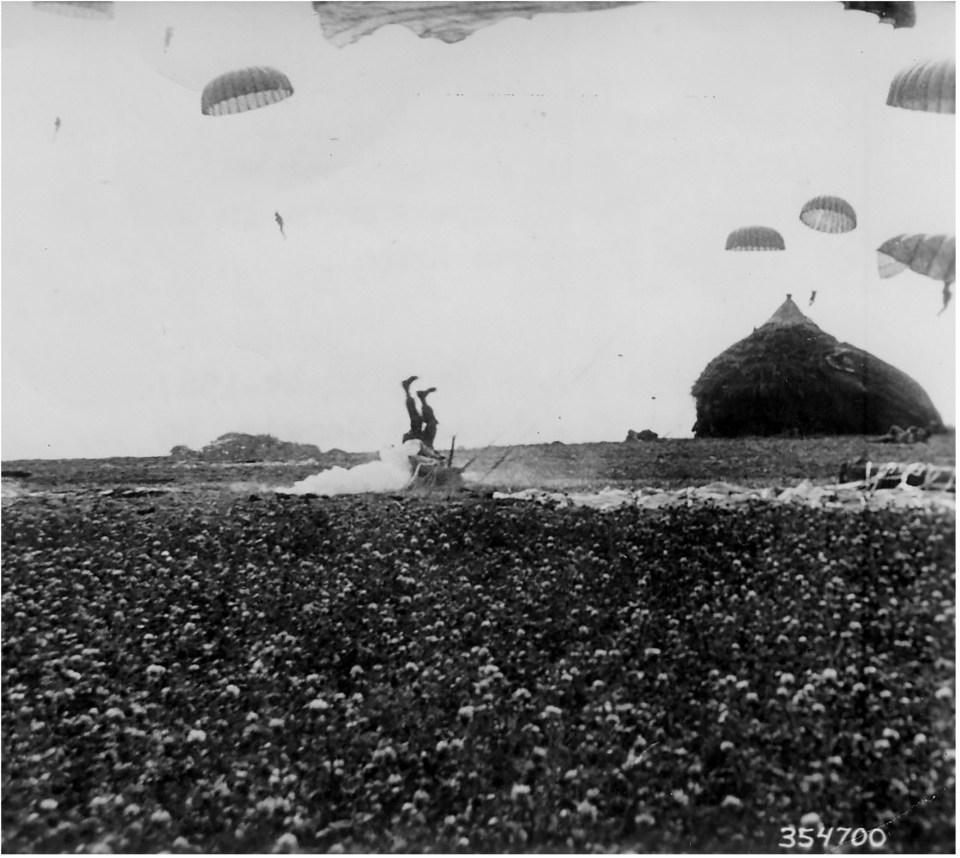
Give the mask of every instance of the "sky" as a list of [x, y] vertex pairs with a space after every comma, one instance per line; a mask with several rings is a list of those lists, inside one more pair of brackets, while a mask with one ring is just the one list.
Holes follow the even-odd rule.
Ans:
[[[165, 455], [176, 444], [198, 449], [226, 432], [267, 433], [285, 440], [362, 452], [398, 443], [407, 426], [400, 380], [417, 373], [440, 420], [437, 447], [562, 442], [621, 441], [630, 428], [689, 438], [697, 415], [690, 388], [709, 361], [769, 318], [788, 294], [823, 330], [900, 368], [923, 386], [948, 424], [956, 422], [955, 309], [939, 314], [942, 284], [909, 271], [881, 280], [875, 248], [898, 233], [955, 232], [955, 117], [887, 107], [892, 76], [919, 61], [955, 57], [955, 4], [918, 2], [916, 27], [895, 29], [837, 2], [661, 2], [593, 12], [506, 19], [451, 45], [391, 25], [341, 49], [326, 41], [309, 2], [122, 2], [111, 22], [86, 21], [35, 10], [28, 1], [1, 3], [2, 154], [2, 459]], [[233, 116], [201, 115], [203, 85], [223, 72], [254, 65], [274, 66], [290, 78], [295, 94], [279, 104]], [[820, 194], [841, 195], [858, 211], [858, 229], [843, 235], [816, 233], [798, 220], [803, 202]], [[728, 232], [752, 223], [775, 227], [787, 242], [783, 253], [725, 252]]]

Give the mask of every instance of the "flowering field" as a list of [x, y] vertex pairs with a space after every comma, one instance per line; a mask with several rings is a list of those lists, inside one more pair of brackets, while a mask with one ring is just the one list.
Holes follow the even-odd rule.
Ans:
[[883, 827], [886, 852], [952, 851], [954, 836], [954, 517], [921, 511], [840, 512], [761, 504], [730, 511], [705, 507], [604, 512], [477, 499], [230, 497], [171, 494], [167, 497], [24, 498], [3, 509], [3, 850], [8, 851], [563, 851], [777, 851], [783, 826]]

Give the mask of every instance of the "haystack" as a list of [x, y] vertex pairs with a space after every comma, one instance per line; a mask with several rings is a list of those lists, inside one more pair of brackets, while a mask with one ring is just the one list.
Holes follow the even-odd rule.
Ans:
[[693, 432], [699, 437], [731, 437], [749, 435], [880, 434], [892, 427], [918, 425], [942, 432], [942, 418], [921, 386], [906, 374], [865, 351], [840, 341], [823, 331], [799, 309], [789, 296], [766, 323], [709, 362], [691, 390], [697, 405], [697, 421]]

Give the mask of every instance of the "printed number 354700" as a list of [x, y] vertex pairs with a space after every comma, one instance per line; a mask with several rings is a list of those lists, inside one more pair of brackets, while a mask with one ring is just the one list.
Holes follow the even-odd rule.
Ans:
[[848, 842], [854, 846], [862, 846], [868, 843], [873, 848], [881, 848], [886, 842], [886, 834], [880, 827], [869, 830], [862, 828], [831, 827], [827, 829], [822, 828], [786, 826], [781, 828], [781, 840], [778, 845], [782, 848], [795, 848], [808, 849], [813, 846], [815, 840], [821, 840], [823, 850], [829, 849], [831, 845], [839, 847]]

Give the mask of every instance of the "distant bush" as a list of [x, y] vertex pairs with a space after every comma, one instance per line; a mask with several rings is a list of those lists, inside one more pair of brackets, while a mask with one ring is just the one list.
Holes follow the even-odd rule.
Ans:
[[191, 460], [206, 462], [231, 462], [238, 463], [272, 461], [300, 461], [319, 458], [322, 454], [316, 445], [282, 441], [270, 435], [253, 435], [241, 433], [226, 433], [205, 446], [199, 451], [194, 451], [183, 445], [177, 445], [171, 449], [170, 456], [178, 461]]

